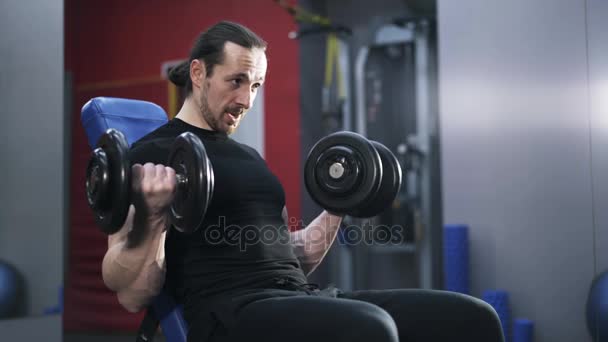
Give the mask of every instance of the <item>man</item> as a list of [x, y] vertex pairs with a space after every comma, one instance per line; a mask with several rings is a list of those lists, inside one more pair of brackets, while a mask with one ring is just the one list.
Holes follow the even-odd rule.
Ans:
[[[306, 276], [320, 263], [334, 240], [342, 219], [341, 215], [324, 211], [305, 229], [290, 233], [286, 227], [285, 197], [282, 186], [256, 151], [229, 138], [252, 105], [258, 90], [264, 82], [267, 66], [266, 43], [250, 30], [236, 23], [220, 22], [201, 34], [193, 47], [189, 60], [172, 71], [170, 77], [173, 82], [186, 88], [188, 95], [176, 118], [143, 138], [132, 147], [130, 156], [133, 163], [133, 201], [125, 227], [108, 239], [109, 247], [103, 262], [103, 275], [106, 285], [117, 293], [118, 300], [127, 310], [134, 312], [144, 309], [164, 287], [184, 304], [184, 314], [189, 327], [189, 341], [386, 341], [502, 341], [502, 333], [496, 313], [482, 301], [462, 295], [436, 291], [400, 290], [344, 292], [333, 288], [321, 290], [308, 283]], [[171, 142], [184, 131], [194, 132], [203, 141], [215, 173], [215, 191], [203, 223], [195, 233], [185, 234], [169, 227], [167, 211], [176, 189], [175, 171], [161, 164], [167, 159]], [[262, 227], [270, 227], [276, 238], [263, 240]], [[246, 232], [257, 232], [257, 238], [243, 245]]]

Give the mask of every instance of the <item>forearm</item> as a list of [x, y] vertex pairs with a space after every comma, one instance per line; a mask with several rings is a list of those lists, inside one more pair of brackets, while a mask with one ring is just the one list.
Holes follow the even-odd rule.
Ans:
[[166, 234], [165, 226], [167, 223], [165, 218], [152, 220], [147, 217], [139, 216], [131, 210], [125, 226], [125, 230], [122, 237], [116, 237], [112, 240], [103, 261], [102, 270], [103, 279], [107, 287], [114, 291], [119, 292], [133, 286], [143, 289], [145, 281], [150, 281], [150, 285], [155, 285], [160, 277], [164, 278], [164, 245]]
[[154, 263], [146, 266], [135, 280], [128, 286], [116, 292], [119, 303], [130, 312], [138, 312], [147, 307], [152, 301], [152, 299], [158, 295], [162, 289], [164, 283], [166, 270], [165, 264], [163, 259], [162, 264]]
[[294, 252], [298, 258], [302, 268], [307, 275], [313, 272], [315, 268], [319, 265], [327, 253], [334, 241], [340, 226], [342, 220], [342, 216], [338, 216], [331, 214], [326, 211], [324, 211], [307, 226], [303, 229], [291, 232], [291, 238], [294, 248]]

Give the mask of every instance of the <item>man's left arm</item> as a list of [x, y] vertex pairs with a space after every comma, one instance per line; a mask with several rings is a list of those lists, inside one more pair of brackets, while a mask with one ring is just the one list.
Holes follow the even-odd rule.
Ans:
[[[302, 268], [307, 275], [313, 272], [323, 259], [334, 241], [340, 226], [343, 216], [332, 214], [324, 210], [320, 215], [315, 218], [307, 227], [291, 232], [290, 235], [295, 254], [299, 260]], [[287, 225], [289, 221], [286, 207], [283, 208], [283, 218]]]

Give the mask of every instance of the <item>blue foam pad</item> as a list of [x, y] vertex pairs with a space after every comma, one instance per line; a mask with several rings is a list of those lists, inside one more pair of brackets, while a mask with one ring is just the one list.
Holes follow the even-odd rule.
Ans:
[[97, 142], [101, 135], [109, 128], [114, 128], [122, 132], [126, 137], [129, 145], [136, 141], [168, 121], [168, 117], [165, 111], [159, 106], [151, 102], [137, 100], [107, 97], [96, 97], [87, 102], [83, 107], [81, 113], [81, 122], [86, 132], [89, 144], [93, 149], [97, 144]]
[[504, 342], [509, 342], [511, 337], [510, 331], [511, 313], [509, 301], [509, 292], [502, 290], [485, 290], [482, 295], [482, 300], [488, 303], [494, 308], [498, 315], [503, 329], [504, 337]]
[[470, 290], [469, 285], [469, 254], [468, 231], [468, 227], [464, 225], [445, 225], [444, 230], [444, 288], [449, 291], [457, 292], [465, 294], [469, 294]]
[[604, 272], [595, 277], [589, 290], [586, 305], [586, 319], [588, 331], [593, 338], [593, 341], [600, 342], [604, 342], [608, 341], [608, 271], [604, 271]]
[[0, 319], [5, 318], [9, 318], [17, 313], [19, 303], [18, 299], [19, 289], [21, 285], [20, 282], [20, 277], [16, 268], [12, 265], [2, 261], [0, 261]]
[[513, 342], [534, 342], [533, 331], [534, 326], [532, 321], [527, 319], [515, 319], [513, 326]]
[[186, 341], [188, 330], [185, 320], [182, 314], [182, 310], [181, 306], [177, 306], [173, 299], [164, 292], [163, 292], [155, 298], [153, 305], [156, 313], [160, 322], [161, 327], [165, 335], [167, 342], [182, 342]]

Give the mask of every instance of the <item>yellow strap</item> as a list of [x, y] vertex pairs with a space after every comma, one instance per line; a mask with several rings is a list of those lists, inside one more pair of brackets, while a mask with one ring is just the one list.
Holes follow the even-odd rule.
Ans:
[[336, 43], [335, 34], [331, 33], [327, 36], [326, 45], [326, 52], [325, 75], [325, 79], [324, 86], [328, 88], [331, 84], [333, 79], [333, 71], [335, 60], [337, 56], [335, 55], [336, 49]]
[[341, 99], [345, 99], [346, 97], [346, 92], [345, 83], [344, 83], [342, 71], [339, 65], [340, 47], [339, 40], [338, 42], [337, 36], [334, 35], [335, 43], [335, 54], [336, 72], [336, 76], [338, 84], [338, 98]]
[[321, 16], [306, 12], [302, 13], [303, 12], [298, 12], [294, 17], [296, 21], [315, 24], [322, 26], [329, 26], [331, 23], [329, 19]]
[[338, 93], [338, 99], [346, 99], [346, 90], [342, 70], [340, 69], [339, 62], [340, 48], [339, 41], [335, 33], [330, 33], [328, 36], [327, 41], [325, 73], [325, 79], [324, 86], [328, 89], [331, 85], [333, 80], [334, 68], [335, 68], [336, 77]]
[[331, 23], [329, 18], [321, 16], [317, 14], [308, 11], [299, 6], [290, 4], [284, 0], [274, 0], [290, 14], [293, 16], [296, 21], [309, 23], [316, 24], [322, 26], [329, 26]]

